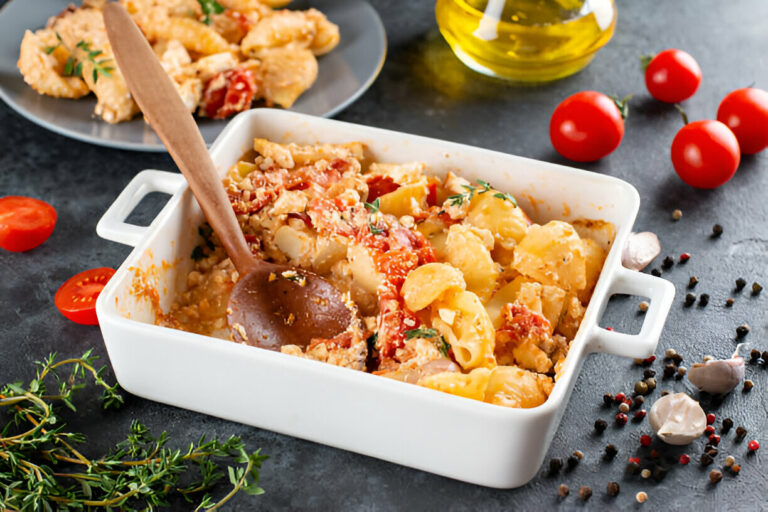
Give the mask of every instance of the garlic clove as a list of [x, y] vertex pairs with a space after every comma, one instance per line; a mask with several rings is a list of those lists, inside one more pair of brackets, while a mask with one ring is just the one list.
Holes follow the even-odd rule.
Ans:
[[728, 393], [738, 385], [744, 377], [745, 373], [745, 363], [743, 358], [735, 354], [733, 357], [723, 360], [713, 359], [703, 363], [696, 363], [691, 366], [687, 373], [688, 379], [702, 391], [714, 394], [724, 394]]
[[687, 445], [702, 435], [706, 427], [706, 415], [698, 402], [692, 399], [686, 393], [668, 394], [658, 399], [654, 404], [648, 416], [650, 425], [662, 441], [672, 445]]
[[622, 265], [631, 270], [641, 271], [654, 259], [661, 253], [661, 247], [657, 235], [651, 232], [641, 232], [639, 233], [631, 233], [627, 240], [622, 252]]

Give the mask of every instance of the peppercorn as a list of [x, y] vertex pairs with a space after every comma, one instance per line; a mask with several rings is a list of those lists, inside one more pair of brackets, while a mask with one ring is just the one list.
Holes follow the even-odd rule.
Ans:
[[563, 465], [562, 459], [558, 458], [554, 458], [550, 460], [549, 467], [549, 474], [552, 475], [557, 474], [561, 469]]
[[708, 437], [710, 443], [716, 446], [719, 445], [720, 440], [721, 440], [720, 436], [716, 434], [713, 434]]
[[616, 423], [620, 426], [624, 426], [627, 422], [628, 418], [626, 414], [622, 413], [618, 413], [615, 419]]
[[672, 348], [670, 348], [665, 351], [665, 359], [670, 359], [675, 355], [678, 353]]
[[712, 483], [715, 484], [719, 482], [722, 478], [722, 474], [721, 471], [717, 470], [712, 470], [709, 474], [709, 478]]
[[646, 415], [646, 411], [642, 409], [640, 409], [634, 413], [633, 420], [633, 421], [638, 422], [642, 420]]
[[629, 412], [630, 408], [629, 404], [623, 403], [619, 405], [619, 410], [621, 413], [625, 413]]
[[645, 404], [644, 403], [645, 401], [643, 397], [638, 395], [634, 398], [633, 403], [633, 408], [638, 408]]
[[731, 472], [735, 475], [738, 475], [740, 471], [741, 467], [739, 464], [735, 464], [730, 468]]
[[752, 295], [756, 296], [760, 294], [763, 289], [763, 286], [756, 282], [755, 281], [752, 285]]
[[640, 467], [639, 462], [635, 461], [637, 460], [630, 459], [625, 469], [626, 472], [630, 474], [636, 474], [640, 472]]
[[661, 398], [662, 397], [669, 395], [671, 393], [667, 390], [662, 390], [660, 394]]
[[619, 483], [613, 481], [608, 483], [607, 488], [607, 494], [612, 497], [614, 497], [618, 495], [620, 491], [620, 487]]
[[664, 378], [671, 378], [676, 373], [677, 369], [677, 367], [673, 364], [669, 363], [665, 365], [663, 375]]
[[709, 436], [715, 433], [715, 430], [714, 426], [710, 425], [708, 425], [705, 427], [704, 434], [707, 436]]
[[723, 227], [719, 224], [714, 224], [712, 230], [712, 237], [716, 238], [722, 235], [723, 231]]
[[760, 446], [759, 442], [756, 440], [751, 440], [748, 444], [748, 449], [752, 452], [754, 452], [758, 450]]
[[570, 472], [571, 471], [579, 464], [579, 460], [577, 457], [573, 456], [569, 456], [567, 459], [566, 464], [566, 471]]
[[639, 311], [644, 313], [645, 311], [646, 313], [649, 308], [649, 304], [647, 301], [643, 301], [639, 303], [638, 307]]
[[592, 495], [592, 491], [590, 487], [586, 486], [582, 486], [579, 491], [579, 498], [585, 501], [589, 499]]
[[656, 371], [652, 369], [648, 368], [649, 369], [645, 369], [643, 375], [645, 379], [651, 378], [656, 376]]
[[561, 484], [558, 488], [558, 495], [562, 498], [564, 498], [568, 496], [569, 492], [569, 487], [565, 484]]
[[725, 303], [725, 306], [729, 308], [733, 306], [734, 302], [735, 302], [733, 298], [728, 298]]
[[683, 358], [679, 353], [675, 353], [671, 358], [674, 364], [679, 365], [682, 363], [683, 359]]
[[706, 421], [707, 425], [711, 425], [715, 422], [716, 418], [716, 415], [713, 413], [709, 413], [707, 414], [706, 415]]
[[741, 291], [746, 285], [746, 280], [740, 277], [741, 278], [737, 278], [735, 282], [736, 288], [737, 291]]
[[653, 363], [656, 359], [656, 357], [655, 355], [651, 355], [643, 360], [643, 364], [645, 365], [649, 365]]
[[754, 385], [753, 381], [748, 379], [744, 381], [742, 391], [745, 393], [750, 392]]
[[651, 444], [652, 440], [651, 436], [645, 434], [640, 437], [640, 444], [645, 447], [649, 446]]
[[734, 457], [729, 455], [729, 456], [726, 457], [725, 462], [725, 467], [732, 467], [735, 463], [735, 459]]
[[759, 350], [755, 349], [752, 349], [750, 353], [750, 361], [754, 363], [757, 359], [761, 357], [761, 354]]
[[583, 459], [584, 453], [579, 450], [575, 450], [572, 455], [578, 459], [580, 460]]
[[657, 382], [655, 378], [653, 377], [645, 379], [644, 383], [645, 383], [647, 387], [649, 392], [654, 390], [657, 386]]
[[651, 472], [650, 470], [646, 468], [641, 471], [641, 477], [645, 479], [650, 478], [651, 474]]
[[685, 263], [689, 260], [691, 256], [690, 253], [686, 252], [685, 252], [681, 254], [679, 259], [680, 263]]
[[738, 426], [736, 429], [736, 439], [737, 441], [741, 441], [745, 438], [748, 431], [742, 426]]
[[671, 268], [674, 264], [674, 259], [670, 256], [666, 256], [663, 261], [662, 264], [662, 268], [666, 270], [667, 269]]
[[660, 277], [661, 276], [661, 272], [657, 269], [655, 268], [651, 270], [651, 274], [656, 277]]
[[637, 493], [635, 497], [637, 502], [642, 504], [646, 502], [648, 498], [647, 493], [643, 492], [645, 491], [641, 491]]
[[683, 215], [683, 212], [679, 209], [674, 209], [672, 213], [672, 219], [676, 221], [681, 219]]
[[606, 421], [602, 419], [597, 419], [599, 420], [596, 420], [594, 425], [595, 431], [599, 434], [601, 434], [607, 427], [607, 423]]
[[624, 393], [620, 392], [615, 395], [615, 402], [617, 403], [621, 403], [625, 401], [626, 397], [626, 396]]
[[761, 357], [764, 361], [768, 361], [768, 351], [764, 351], [761, 355]]
[[604, 455], [606, 459], [612, 459], [617, 455], [618, 451], [614, 444], [610, 444], [605, 447], [604, 451]]
[[658, 465], [654, 467], [653, 472], [653, 477], [655, 481], [659, 482], [665, 478], [667, 471]]
[[748, 324], [742, 324], [736, 328], [736, 333], [738, 338], [742, 338], [748, 334], [750, 330], [750, 328]]
[[686, 307], [690, 307], [696, 300], [696, 295], [692, 293], [687, 293], [685, 297], [685, 301], [684, 304]]
[[689, 278], [688, 287], [689, 289], [693, 289], [698, 284], [699, 280], [700, 279], [696, 276], [692, 276]]
[[733, 426], [733, 420], [729, 418], [725, 418], [722, 422], [721, 430], [721, 434], [725, 434], [728, 433]]
[[718, 454], [719, 453], [718, 449], [708, 444], [705, 448], [705, 453], [714, 459]]
[[706, 307], [708, 304], [710, 297], [708, 294], [705, 293], [700, 295], [699, 300], [699, 306], [702, 307]]
[[700, 461], [703, 466], [707, 466], [711, 464], [713, 461], [713, 457], [707, 453], [705, 453], [701, 455]]
[[[639, 394], [640, 395], [646, 394], [648, 391], [648, 385], [643, 381], [637, 381], [634, 387], [635, 393]], [[622, 411], [625, 412], [627, 411]]]
[[681, 454], [679, 458], [679, 463], [683, 465], [685, 465], [689, 464], [690, 460], [690, 456], [686, 454]]
[[603, 396], [603, 401], [605, 406], [609, 406], [613, 404], [614, 400], [614, 396], [613, 395], [609, 393], [605, 393]]

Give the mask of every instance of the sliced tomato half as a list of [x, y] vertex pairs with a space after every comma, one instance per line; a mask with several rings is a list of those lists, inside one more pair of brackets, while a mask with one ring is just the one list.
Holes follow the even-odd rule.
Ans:
[[33, 198], [21, 196], [7, 196], [0, 198], [0, 247], [9, 251], [20, 252], [31, 250], [46, 241], [50, 236], [54, 229], [57, 218], [56, 210], [46, 202]]
[[99, 325], [95, 309], [96, 300], [100, 293], [115, 271], [110, 268], [95, 268], [77, 274], [66, 281], [56, 292], [54, 300], [56, 306], [65, 317], [76, 323], [86, 325]]

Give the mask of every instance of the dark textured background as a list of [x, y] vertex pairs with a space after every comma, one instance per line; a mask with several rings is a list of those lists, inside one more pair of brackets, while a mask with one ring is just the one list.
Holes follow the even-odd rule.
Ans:
[[[707, 354], [725, 358], [734, 350], [734, 327], [746, 321], [753, 327], [746, 340], [766, 351], [766, 290], [761, 297], [733, 293], [733, 281], [739, 276], [768, 285], [768, 200], [768, 153], [745, 158], [732, 182], [714, 191], [693, 190], [678, 180], [669, 161], [669, 144], [682, 122], [674, 108], [651, 101], [646, 92], [636, 56], [670, 47], [686, 48], [700, 63], [704, 77], [699, 92], [684, 105], [691, 119], [711, 118], [727, 91], [754, 83], [768, 89], [768, 3], [763, 0], [720, 1], [618, 0], [619, 18], [615, 37], [583, 73], [550, 85], [519, 89], [469, 72], [455, 59], [437, 32], [431, 2], [373, 0], [389, 33], [389, 56], [379, 79], [359, 101], [337, 117], [344, 120], [455, 141], [564, 164], [551, 148], [547, 134], [548, 118], [558, 102], [575, 91], [594, 89], [621, 96], [634, 92], [625, 138], [615, 154], [584, 168], [626, 179], [639, 189], [643, 202], [635, 229], [658, 232], [665, 254], [692, 253], [691, 261], [663, 274], [676, 285], [678, 293], [656, 354], [671, 346], [685, 356], [685, 366]], [[521, 489], [504, 491], [478, 487], [295, 439], [131, 397], [122, 412], [104, 413], [92, 404], [95, 394], [84, 392], [79, 402], [82, 414], [70, 422], [87, 433], [95, 451], [123, 438], [133, 417], [143, 420], [158, 433], [165, 428], [180, 445], [201, 435], [242, 435], [251, 448], [261, 447], [271, 457], [263, 467], [264, 497], [237, 496], [229, 510], [317, 510], [572, 509], [584, 506], [575, 495], [580, 485], [590, 485], [596, 492], [586, 507], [597, 509], [640, 507], [633, 499], [639, 489], [648, 492], [650, 509], [768, 510], [768, 466], [765, 453], [747, 457], [745, 443], [735, 443], [733, 433], [724, 436], [716, 463], [705, 470], [697, 464], [673, 467], [661, 483], [623, 473], [628, 455], [647, 455], [639, 446], [639, 435], [651, 432], [646, 421], [619, 429], [611, 425], [600, 438], [590, 432], [597, 416], [610, 420], [616, 411], [600, 407], [603, 392], [629, 391], [642, 372], [632, 361], [597, 354], [587, 359], [548, 457], [565, 457], [578, 448], [585, 458], [575, 470], [550, 478], [543, 473]], [[0, 195], [30, 195], [49, 201], [60, 213], [56, 231], [44, 245], [26, 254], [0, 252], [0, 380], [29, 379], [33, 361], [54, 350], [69, 357], [92, 347], [105, 358], [100, 330], [73, 324], [56, 312], [52, 298], [59, 285], [77, 271], [100, 266], [119, 267], [130, 248], [99, 239], [94, 232], [97, 220], [135, 173], [144, 168], [175, 169], [168, 156], [114, 151], [65, 139], [27, 122], [3, 105], [1, 109]], [[748, 364], [747, 377], [755, 380], [755, 389], [747, 396], [737, 389], [719, 405], [710, 405], [719, 418], [730, 416], [768, 449], [768, 369]], [[601, 324], [636, 333], [641, 322], [634, 299], [615, 300]], [[743, 464], [741, 474], [713, 486], [706, 477], [711, 468], [720, 468], [727, 453]], [[686, 282], [693, 273], [702, 279], [695, 292], [711, 294], [709, 307], [682, 307]], [[147, 223], [162, 205], [162, 196], [148, 199], [131, 220]], [[615, 443], [621, 451], [614, 462], [601, 462], [600, 453], [607, 442]], [[674, 457], [685, 451], [698, 459], [704, 439], [684, 449], [660, 447]], [[692, 390], [688, 381], [660, 381], [658, 390]], [[616, 499], [606, 497], [605, 486], [609, 480], [619, 481], [623, 489]], [[564, 481], [573, 491], [566, 500], [558, 500], [556, 489]], [[726, 229], [720, 240], [708, 237], [715, 221]], [[671, 211], [678, 207], [685, 213], [681, 222], [671, 222]], [[729, 295], [737, 300], [732, 310], [723, 306]]]

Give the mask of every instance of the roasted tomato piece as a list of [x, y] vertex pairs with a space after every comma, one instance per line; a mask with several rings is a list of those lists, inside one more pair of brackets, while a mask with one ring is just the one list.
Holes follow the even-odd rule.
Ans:
[[87, 325], [99, 325], [95, 309], [96, 299], [116, 270], [109, 268], [95, 268], [77, 274], [66, 281], [57, 291], [54, 298], [55, 305], [64, 316], [75, 323]]
[[249, 69], [231, 69], [214, 75], [206, 84], [203, 94], [203, 108], [206, 115], [214, 119], [223, 119], [250, 108], [257, 87], [255, 77]]

